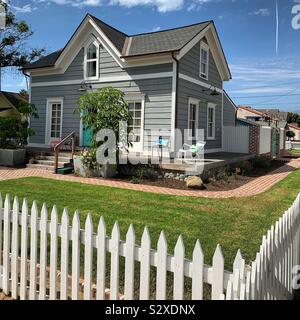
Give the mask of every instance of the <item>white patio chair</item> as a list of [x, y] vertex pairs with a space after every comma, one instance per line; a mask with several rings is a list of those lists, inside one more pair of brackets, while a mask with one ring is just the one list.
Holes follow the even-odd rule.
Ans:
[[201, 159], [201, 155], [203, 155], [206, 142], [199, 142], [195, 145], [183, 144], [183, 148], [178, 151], [178, 157], [180, 160], [183, 156], [186, 159], [190, 160], [195, 159]]

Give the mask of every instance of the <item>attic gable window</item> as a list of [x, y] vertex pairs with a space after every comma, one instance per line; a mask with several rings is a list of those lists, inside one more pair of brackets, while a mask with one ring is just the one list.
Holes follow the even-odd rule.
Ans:
[[91, 42], [85, 49], [85, 79], [88, 80], [94, 80], [99, 78], [99, 44], [96, 42]]
[[200, 77], [207, 80], [208, 78], [209, 60], [209, 48], [207, 44], [203, 42], [201, 42], [200, 49]]

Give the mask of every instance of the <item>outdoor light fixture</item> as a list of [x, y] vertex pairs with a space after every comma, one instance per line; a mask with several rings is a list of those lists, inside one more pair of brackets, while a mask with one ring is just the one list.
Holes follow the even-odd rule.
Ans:
[[84, 81], [83, 81], [80, 86], [80, 89], [77, 91], [84, 92], [88, 90], [88, 89], [92, 89], [92, 85], [90, 84], [88, 84]]
[[212, 96], [217, 96], [221, 95], [217, 92], [216, 87], [212, 86], [210, 86], [210, 88], [205, 90], [204, 88], [202, 91], [202, 92], [213, 91], [209, 94]]

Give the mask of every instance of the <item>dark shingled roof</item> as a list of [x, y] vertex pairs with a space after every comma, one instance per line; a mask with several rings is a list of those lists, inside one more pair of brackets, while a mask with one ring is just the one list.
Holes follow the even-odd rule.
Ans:
[[124, 33], [112, 27], [95, 17], [91, 15], [90, 15], [99, 27], [120, 52], [122, 52], [125, 43], [125, 39], [129, 36]]
[[18, 93], [13, 92], [1, 91], [0, 91], [6, 98], [14, 107], [18, 108], [19, 105], [21, 101], [22, 102], [26, 101], [26, 99]]
[[128, 54], [126, 56], [142, 55], [146, 54], [163, 52], [174, 51], [180, 50], [183, 47], [209, 25], [211, 21], [184, 27], [162, 31], [135, 35], [131, 37], [132, 40]]
[[[127, 53], [122, 57], [126, 57], [151, 54], [166, 52], [178, 51], [181, 49], [209, 25], [213, 21], [209, 21], [196, 24], [179, 28], [156, 32], [140, 34], [129, 36], [122, 32], [110, 26], [92, 15], [89, 15], [120, 52], [122, 54]], [[30, 69], [48, 67], [54, 66], [57, 60], [64, 49], [62, 49], [44, 57], [33, 63], [27, 65], [22, 69]], [[125, 47], [129, 45], [128, 49]]]
[[55, 65], [55, 63], [60, 55], [62, 53], [63, 49], [61, 49], [48, 55], [44, 57], [43, 57], [37, 61], [30, 64], [25, 65], [23, 68], [24, 69], [30, 69], [46, 67], [50, 67]]

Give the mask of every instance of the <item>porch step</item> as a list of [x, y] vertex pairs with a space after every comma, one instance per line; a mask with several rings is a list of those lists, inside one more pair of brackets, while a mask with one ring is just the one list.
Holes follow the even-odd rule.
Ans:
[[27, 164], [27, 168], [40, 169], [50, 171], [54, 171], [54, 166], [51, 166], [39, 164]]
[[[55, 157], [53, 156], [37, 156], [33, 158], [35, 159], [34, 160], [38, 161], [39, 162], [45, 161], [49, 162], [53, 162], [54, 165]], [[58, 159], [59, 163], [66, 163], [70, 162], [71, 158], [65, 157], [59, 157]]]

